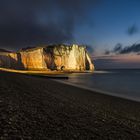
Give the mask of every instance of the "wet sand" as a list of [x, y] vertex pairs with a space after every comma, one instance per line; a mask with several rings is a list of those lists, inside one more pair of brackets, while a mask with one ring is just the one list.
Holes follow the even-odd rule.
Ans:
[[74, 139], [117, 139], [128, 139], [140, 139], [140, 103], [111, 96], [102, 94], [88, 90], [57, 82], [50, 79], [45, 78], [37, 77], [15, 73], [0, 71], [0, 139], [8, 140], [19, 139]]

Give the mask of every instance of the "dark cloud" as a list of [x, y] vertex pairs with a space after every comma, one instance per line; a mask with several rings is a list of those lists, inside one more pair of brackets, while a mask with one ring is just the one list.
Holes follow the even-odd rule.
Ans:
[[122, 49], [122, 45], [123, 44], [120, 43], [116, 44], [113, 50], [113, 52], [117, 53], [121, 53], [120, 52]]
[[93, 8], [95, 4], [95, 0], [38, 0], [40, 1], [32, 0], [0, 0], [0, 46], [18, 48], [23, 47], [21, 46], [32, 45], [42, 43], [68, 43], [73, 41], [74, 39], [73, 34], [75, 27], [89, 22], [90, 18], [88, 13], [90, 8]]
[[140, 54], [140, 44], [135, 44], [128, 46], [122, 47], [122, 44], [118, 43], [119, 44], [116, 44], [113, 50], [108, 51], [109, 53], [104, 53], [107, 55], [111, 54], [110, 53], [121, 54], [135, 53], [138, 55]]
[[120, 54], [125, 54], [130, 53], [134, 52], [132, 53], [136, 53], [140, 52], [140, 44], [133, 44], [132, 46], [128, 46], [123, 48], [120, 52]]
[[133, 35], [139, 32], [139, 31], [138, 27], [134, 24], [135, 25], [130, 26], [127, 30], [128, 35]]
[[105, 50], [104, 54], [107, 55], [111, 55], [109, 54], [114, 53], [119, 54], [122, 50], [122, 44], [121, 43], [117, 43], [113, 49], [114, 50]]

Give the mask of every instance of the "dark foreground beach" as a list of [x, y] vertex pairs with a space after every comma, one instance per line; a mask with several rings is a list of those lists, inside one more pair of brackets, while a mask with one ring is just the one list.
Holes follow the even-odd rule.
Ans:
[[33, 139], [37, 139], [35, 140], [44, 139], [62, 139], [66, 140], [71, 139], [110, 139], [110, 140], [114, 139], [118, 140], [119, 139], [133, 140], [140, 139], [140, 103], [106, 95], [82, 89], [54, 81], [50, 79], [19, 74], [0, 71], [0, 140]]

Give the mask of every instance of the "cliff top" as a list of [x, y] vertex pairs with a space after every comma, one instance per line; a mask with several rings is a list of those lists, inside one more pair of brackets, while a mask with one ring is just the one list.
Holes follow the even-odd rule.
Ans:
[[[35, 50], [39, 49], [46, 48], [48, 47], [49, 48], [53, 47], [51, 48], [63, 46], [64, 47], [73, 47], [71, 46], [76, 45], [80, 47], [85, 47], [86, 49], [86, 46], [84, 45], [70, 44], [50, 44], [48, 45], [42, 45], [34, 46], [30, 46], [23, 48], [22, 48], [18, 51], [17, 52], [17, 53], [20, 52], [28, 51], [26, 52]], [[4, 53], [13, 53], [13, 51], [5, 50], [7, 49], [0, 48], [0, 54], [1, 52]]]
[[[26, 51], [32, 51], [38, 49], [49, 47], [50, 49], [50, 47], [54, 48], [52, 47], [57, 47], [61, 46], [70, 47], [74, 45], [76, 45], [78, 44], [51, 44], [47, 45], [43, 45], [33, 46], [26, 47], [19, 50], [19, 52]], [[80, 47], [85, 47], [85, 45], [78, 45]]]

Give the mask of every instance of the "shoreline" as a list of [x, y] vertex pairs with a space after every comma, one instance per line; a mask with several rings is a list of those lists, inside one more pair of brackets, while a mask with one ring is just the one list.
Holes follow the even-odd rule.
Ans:
[[0, 139], [66, 139], [130, 139], [140, 139], [140, 103], [138, 102], [111, 96], [102, 94], [77, 87], [49, 79], [34, 76], [34, 77], [17, 73], [12, 73], [0, 71], [0, 125]]
[[92, 92], [97, 92], [97, 93], [105, 95], [114, 97], [119, 98], [126, 100], [134, 101], [135, 102], [139, 102], [140, 104], [140, 100], [139, 100], [136, 98], [132, 97], [119, 94], [111, 92], [100, 90], [101, 89], [92, 88], [85, 86], [81, 85], [77, 85], [73, 83], [65, 81], [55, 79], [51, 79], [53, 80], [57, 82], [58, 82], [69, 85], [75, 87], [77, 87], [83, 89], [88, 90]]
[[55, 75], [64, 74], [79, 73], [94, 73], [94, 71], [88, 70], [80, 70], [82, 71], [78, 70], [52, 70], [46, 69], [48, 70], [43, 69], [45, 70], [41, 69], [43, 70], [39, 69], [41, 70], [35, 69], [37, 70], [34, 69], [30, 70], [32, 69], [28, 70], [20, 70], [16, 69], [4, 68], [0, 67], [0, 71], [10, 72], [14, 73], [29, 74], [34, 74], [38, 75], [36, 74], [40, 75], [38, 74], [42, 75], [40, 74], [44, 75], [42, 74]]

